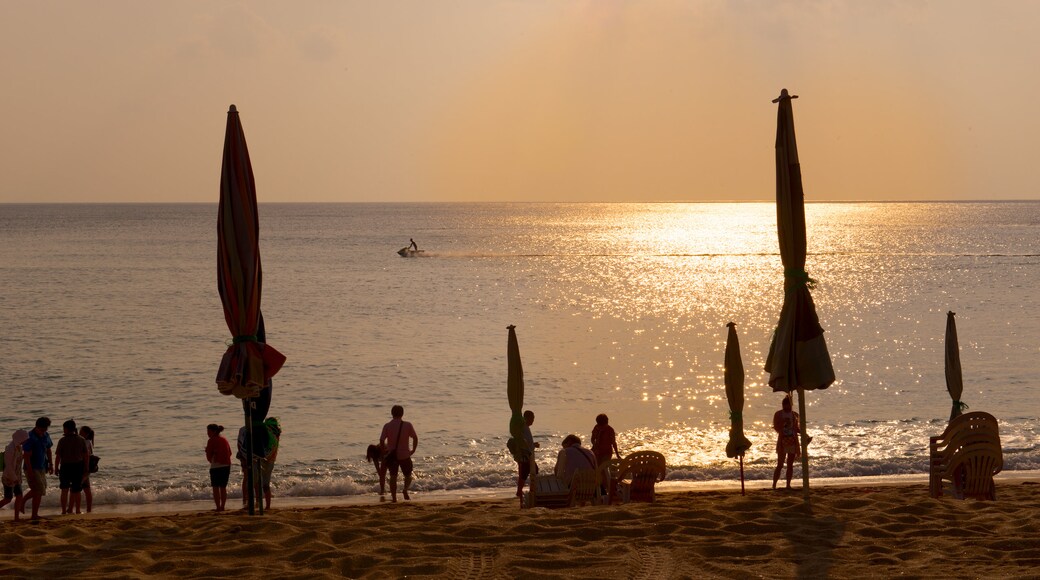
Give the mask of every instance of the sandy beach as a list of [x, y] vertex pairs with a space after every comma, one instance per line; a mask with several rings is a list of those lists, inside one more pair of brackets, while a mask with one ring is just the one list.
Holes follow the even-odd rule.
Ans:
[[519, 510], [514, 500], [477, 500], [274, 509], [261, 517], [240, 512], [51, 517], [36, 523], [3, 522], [1, 576], [29, 578], [202, 577], [348, 577], [541, 578], [834, 577], [1035, 577], [1040, 563], [1040, 482], [998, 483], [996, 502], [929, 498], [924, 485], [833, 486], [813, 489], [811, 507], [807, 510], [800, 493], [754, 489], [745, 496], [733, 491], [661, 492], [656, 503], [546, 510]]

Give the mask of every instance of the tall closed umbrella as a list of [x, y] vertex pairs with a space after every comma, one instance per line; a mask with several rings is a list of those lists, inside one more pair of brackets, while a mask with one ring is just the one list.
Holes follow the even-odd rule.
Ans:
[[528, 448], [528, 444], [524, 435], [525, 422], [523, 416], [524, 386], [522, 363], [514, 325], [508, 325], [507, 352], [507, 394], [511, 415], [509, 426], [509, 432], [514, 441], [519, 455], [527, 455], [534, 451]]
[[[244, 134], [236, 107], [232, 104], [228, 112], [222, 163], [217, 230], [217, 284], [226, 320], [232, 339], [222, 358], [216, 377], [219, 392], [243, 399], [247, 433], [252, 429], [252, 401], [258, 399], [264, 407], [263, 415], [270, 400], [271, 379], [285, 362], [285, 356], [266, 343], [261, 312], [262, 273], [259, 246], [259, 223], [254, 179]], [[247, 437], [248, 461], [252, 465], [252, 434]]]
[[[510, 333], [505, 345], [506, 372], [505, 377], [505, 396], [509, 398], [510, 404], [510, 450], [518, 463], [524, 460], [528, 463], [530, 476], [535, 478], [535, 450], [531, 449], [524, 434], [524, 430], [527, 425], [523, 418], [523, 366], [520, 361], [520, 346], [517, 342], [516, 326], [511, 323], [508, 327]], [[520, 507], [523, 508], [523, 497], [520, 496]], [[518, 486], [523, 487], [523, 481], [519, 481]]]
[[728, 333], [725, 353], [724, 380], [727, 399], [730, 411], [731, 427], [726, 452], [729, 458], [739, 457], [740, 463], [741, 489], [744, 494], [744, 478], [743, 459], [746, 451], [753, 445], [744, 435], [742, 413], [744, 406], [744, 381], [745, 377], [738, 339], [734, 322], [729, 322], [728, 327]]
[[808, 458], [804, 390], [827, 389], [835, 381], [835, 375], [810, 291], [816, 282], [805, 272], [806, 252], [806, 233], [803, 189], [793, 121], [792, 99], [796, 98], [783, 89], [780, 96], [772, 102], [779, 104], [775, 150], [776, 162], [776, 194], [778, 237], [781, 257], [784, 268], [784, 300], [776, 331], [773, 336], [765, 367], [773, 392], [798, 390], [802, 455], [803, 492], [808, 499]]
[[966, 405], [960, 400], [963, 392], [963, 379], [959, 351], [959, 347], [954, 312], [950, 311], [947, 314], [947, 320], [945, 336], [945, 375], [947, 388], [952, 400], [952, 407], [950, 421], [961, 414]]

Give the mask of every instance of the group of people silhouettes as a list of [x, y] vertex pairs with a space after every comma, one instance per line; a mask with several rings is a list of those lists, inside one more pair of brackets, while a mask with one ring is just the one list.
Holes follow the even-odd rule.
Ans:
[[[71, 419], [63, 423], [63, 435], [55, 448], [49, 433], [51, 420], [46, 416], [38, 418], [32, 430], [19, 429], [14, 432], [2, 455], [2, 480], [4, 495], [0, 508], [14, 501], [14, 519], [19, 521], [27, 503], [31, 505], [31, 520], [39, 519], [39, 507], [47, 489], [47, 476], [57, 474], [59, 479], [61, 514], [81, 513], [83, 495], [86, 500], [86, 512], [92, 511], [93, 496], [90, 486], [90, 473], [97, 470], [98, 459], [93, 454], [94, 430], [88, 426], [77, 427], [75, 421]], [[23, 494], [22, 481], [28, 484], [29, 491]]]
[[[583, 447], [581, 439], [577, 434], [569, 434], [563, 438], [554, 468], [554, 474], [569, 486], [575, 471], [590, 468], [594, 470], [614, 457], [621, 458], [617, 443], [616, 432], [609, 424], [609, 417], [600, 413], [596, 418], [596, 424], [591, 433], [591, 449]], [[541, 445], [534, 440], [530, 429], [534, 422], [535, 416], [532, 410], [525, 410], [524, 415], [523, 445], [510, 444], [509, 448], [517, 464], [518, 473], [516, 496], [523, 498], [523, 488], [529, 477], [538, 473], [538, 468], [534, 458], [534, 450]]]

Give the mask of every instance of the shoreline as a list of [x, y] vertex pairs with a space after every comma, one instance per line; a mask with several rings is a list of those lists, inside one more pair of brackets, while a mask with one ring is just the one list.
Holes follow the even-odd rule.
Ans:
[[[45, 505], [41, 507], [41, 518], [50, 521], [215, 513], [211, 499], [114, 504], [96, 504], [91, 514], [61, 515], [53, 512], [58, 507]], [[376, 492], [351, 495], [307, 496], [273, 496], [273, 511], [356, 506], [393, 506], [388, 494], [382, 499]], [[515, 501], [514, 488], [471, 488], [458, 490], [413, 491], [411, 501], [398, 500], [401, 505], [410, 504]], [[810, 480], [810, 489], [841, 487], [846, 488], [885, 487], [895, 486], [918, 487], [927, 491], [928, 474], [908, 474], [902, 475], [814, 478]], [[740, 481], [666, 481], [657, 484], [656, 489], [661, 493], [700, 492], [740, 493]], [[1040, 470], [1004, 471], [995, 476], [996, 485], [1030, 482], [1040, 483]], [[771, 480], [745, 481], [746, 492], [770, 491]], [[244, 513], [244, 508], [239, 508], [239, 498], [229, 498], [227, 513]], [[0, 521], [14, 521], [10, 505], [0, 510]], [[787, 492], [801, 497], [800, 478], [791, 481], [795, 491]], [[48, 491], [48, 497], [60, 493], [56, 486]]]

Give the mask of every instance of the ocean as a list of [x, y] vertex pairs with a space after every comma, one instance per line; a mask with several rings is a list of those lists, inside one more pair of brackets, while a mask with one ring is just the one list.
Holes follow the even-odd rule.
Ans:
[[[398, 403], [419, 432], [415, 487], [419, 493], [470, 490], [511, 496], [516, 469], [505, 447], [510, 415], [505, 392], [507, 325], [516, 325], [526, 378], [525, 407], [534, 411], [539, 464], [550, 470], [563, 435], [575, 433], [587, 440], [599, 412], [616, 428], [622, 453], [651, 448], [667, 455], [670, 481], [737, 481], [737, 463], [725, 455], [730, 420], [722, 381], [727, 322], [737, 323], [746, 375], [745, 430], [753, 444], [745, 459], [746, 478], [768, 480], [775, 464], [775, 438], [769, 422], [782, 397], [770, 391], [763, 366], [783, 296], [773, 203], [571, 204], [260, 204], [263, 304], [268, 341], [289, 358], [274, 382], [272, 413], [284, 429], [273, 485], [276, 498], [374, 495], [378, 478], [363, 456]], [[231, 440], [243, 422], [240, 401], [219, 394], [213, 380], [229, 336], [216, 288], [216, 204], [0, 205], [0, 368], [2, 437], [47, 414], [55, 441], [66, 418], [94, 427], [101, 470], [91, 478], [97, 504], [137, 504], [210, 498], [205, 448], [207, 423], [224, 424]], [[965, 387], [962, 399], [971, 409], [992, 412], [1000, 421], [1005, 471], [1040, 470], [1036, 381], [1040, 325], [1034, 290], [1040, 285], [1040, 202], [975, 203], [814, 203], [807, 205], [808, 273], [819, 282], [813, 293], [838, 380], [828, 390], [807, 392], [812, 477], [870, 477], [927, 473], [927, 437], [941, 433], [950, 414], [943, 359], [946, 311], [956, 311]], [[396, 253], [412, 237], [425, 252], [422, 258], [400, 258]]]

